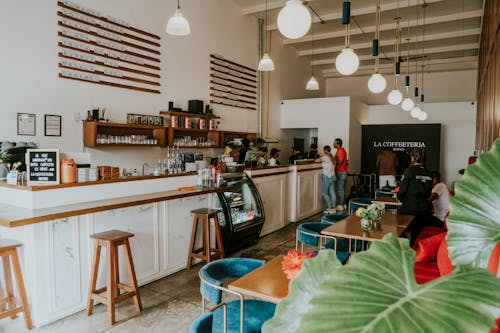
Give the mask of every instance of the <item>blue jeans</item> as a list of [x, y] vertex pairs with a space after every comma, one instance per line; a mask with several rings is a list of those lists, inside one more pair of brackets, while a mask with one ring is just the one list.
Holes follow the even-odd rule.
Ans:
[[331, 178], [323, 174], [322, 177], [322, 195], [325, 202], [327, 206], [327, 208], [335, 208], [336, 201], [335, 188], [335, 182], [336, 178], [334, 174]]
[[337, 179], [336, 184], [339, 200], [339, 205], [345, 205], [345, 192], [344, 194], [345, 188], [345, 183], [347, 176], [347, 172], [342, 172], [344, 173], [337, 173], [336, 175]]

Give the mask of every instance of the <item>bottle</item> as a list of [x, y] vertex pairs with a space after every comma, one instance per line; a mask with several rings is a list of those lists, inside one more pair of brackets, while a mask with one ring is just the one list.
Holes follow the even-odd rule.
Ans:
[[203, 188], [203, 174], [202, 176], [203, 170], [198, 170], [197, 180], [196, 182], [196, 186], [199, 188]]

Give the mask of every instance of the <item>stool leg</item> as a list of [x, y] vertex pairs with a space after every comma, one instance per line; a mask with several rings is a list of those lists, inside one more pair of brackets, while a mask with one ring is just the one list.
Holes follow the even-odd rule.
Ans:
[[190, 269], [192, 264], [192, 254], [194, 250], [195, 242], [198, 226], [198, 215], [194, 213], [194, 217], [193, 226], [191, 238], [189, 251], [187, 265], [187, 269]]
[[119, 261], [119, 254], [118, 247], [116, 247], [116, 256], [114, 257], [115, 275], [116, 297], [120, 295], [120, 289], [118, 285], [120, 281]]
[[3, 287], [1, 281], [0, 282], [0, 312], [2, 312], [6, 309], [4, 301], [6, 301], [7, 300], [4, 295]]
[[215, 215], [214, 218], [214, 224], [216, 235], [216, 244], [220, 254], [220, 258], [224, 258], [225, 256], [224, 246], [223, 243], [222, 236], [217, 215]]
[[98, 274], [99, 263], [100, 261], [101, 247], [98, 241], [95, 241], [95, 247], [93, 260], [93, 264], [91, 274], [89, 290], [87, 306], [87, 310], [86, 312], [89, 317], [91, 315], [93, 311], [94, 301], [92, 296], [96, 289], [96, 285]]
[[108, 241], [106, 245], [107, 249], [107, 270], [108, 268], [107, 277], [107, 305], [108, 323], [112, 326], [115, 322], [115, 312], [116, 290], [116, 286], [114, 285], [116, 276], [115, 270], [114, 259], [116, 255], [116, 247]]
[[211, 255], [210, 234], [210, 226], [208, 216], [204, 215], [203, 218], [203, 236], [205, 254], [207, 263], [211, 262]]
[[142, 310], [142, 306], [141, 302], [138, 288], [137, 283], [133, 261], [130, 247], [128, 238], [125, 241], [125, 253], [127, 264], [128, 270], [133, 288], [135, 293], [134, 300], [136, 310], [139, 312]]
[[[14, 290], [12, 280], [12, 275], [9, 255], [5, 255], [7, 256], [2, 256], [2, 263], [3, 267], [4, 275], [6, 290], [7, 310], [11, 310], [15, 308], [15, 303]], [[10, 318], [14, 318], [18, 315], [14, 315]]]
[[25, 288], [22, 275], [19, 261], [17, 251], [17, 249], [11, 249], [10, 252], [11, 252], [12, 260], [14, 275], [16, 280], [17, 286], [22, 308], [24, 313], [24, 319], [25, 325], [27, 329], [32, 329], [32, 323], [30, 311]]

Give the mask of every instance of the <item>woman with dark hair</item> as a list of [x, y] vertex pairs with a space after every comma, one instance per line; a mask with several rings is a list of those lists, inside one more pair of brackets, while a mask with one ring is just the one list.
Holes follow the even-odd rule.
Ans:
[[426, 159], [426, 152], [420, 148], [413, 148], [411, 155], [411, 163], [409, 167], [405, 169], [397, 197], [403, 203], [397, 213], [404, 214], [408, 214], [417, 216], [412, 222], [409, 229], [411, 233], [411, 242], [412, 244], [424, 226], [437, 225], [432, 215], [432, 205], [429, 200], [433, 185], [433, 180], [432, 173], [426, 169], [425, 165]]

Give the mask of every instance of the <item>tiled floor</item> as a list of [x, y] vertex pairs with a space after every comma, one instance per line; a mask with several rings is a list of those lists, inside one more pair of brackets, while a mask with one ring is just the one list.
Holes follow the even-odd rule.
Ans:
[[[140, 292], [144, 311], [140, 313], [135, 312], [133, 301], [125, 301], [117, 306], [116, 315], [117, 323], [111, 327], [107, 324], [106, 309], [103, 305], [95, 306], [93, 315], [89, 318], [83, 311], [44, 327], [35, 329], [29, 332], [52, 333], [74, 333], [117, 332], [121, 333], [134, 332], [145, 332], [180, 333], [187, 332], [190, 323], [201, 314], [201, 297], [199, 291], [199, 284], [198, 271], [201, 264], [189, 270], [184, 270], [157, 281], [141, 287]], [[283, 229], [261, 238], [257, 244], [233, 255], [268, 260], [279, 254], [284, 254], [290, 249], [295, 247], [295, 234], [296, 224], [293, 223]], [[0, 333], [15, 333], [26, 332], [22, 317], [13, 320], [7, 319], [0, 320]], [[320, 216], [309, 219], [310, 220], [319, 220]]]

